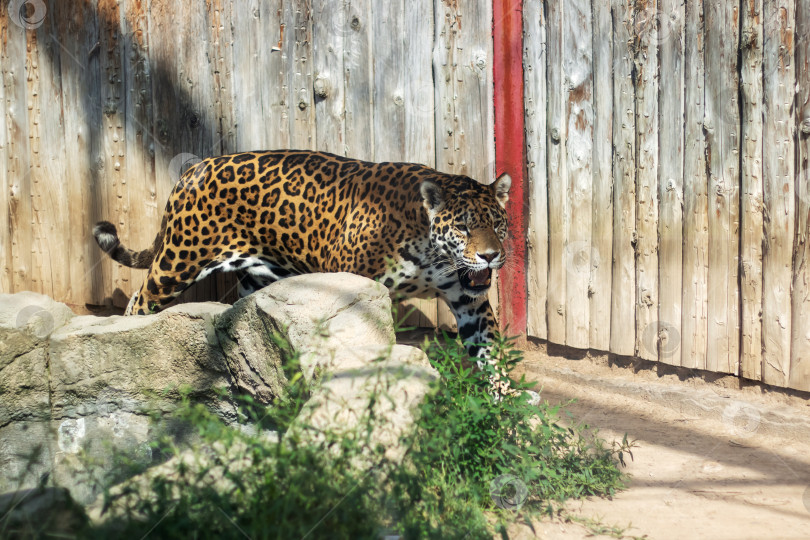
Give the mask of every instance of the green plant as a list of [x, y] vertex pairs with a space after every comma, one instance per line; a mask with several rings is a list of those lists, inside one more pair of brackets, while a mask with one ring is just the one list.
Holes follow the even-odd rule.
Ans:
[[[497, 400], [490, 395], [486, 377], [496, 374], [494, 366], [484, 366], [484, 374], [478, 373], [465, 360], [464, 348], [456, 341], [445, 337], [441, 340], [435, 339], [427, 345], [428, 358], [441, 375], [441, 383], [433, 397], [422, 405], [411, 457], [421, 470], [430, 471], [424, 478], [428, 483], [437, 478], [436, 471], [448, 479], [463, 478], [471, 495], [482, 508], [508, 507], [502, 509], [512, 511], [526, 502], [531, 507], [552, 511], [552, 503], [589, 495], [611, 495], [622, 486], [622, 476], [616, 465], [613, 453], [603, 442], [584, 428], [577, 429], [563, 427], [557, 421], [559, 407], [528, 404], [529, 397], [524, 393]], [[526, 500], [512, 503], [491, 495], [493, 480], [507, 476], [513, 480], [507, 484], [525, 489]], [[520, 354], [504, 339], [499, 339], [493, 348], [500, 366], [509, 372], [520, 359]], [[522, 380], [515, 384], [518, 389], [525, 389], [529, 386]]]
[[[106, 492], [106, 505], [119, 508], [119, 518], [87, 530], [87, 536], [106, 537], [112, 534], [169, 538], [379, 538], [386, 533], [411, 538], [492, 538], [493, 528], [505, 536], [506, 524], [522, 515], [525, 520], [538, 511], [553, 512], [555, 505], [569, 498], [590, 495], [611, 495], [623, 484], [614, 453], [586, 430], [561, 427], [556, 420], [559, 408], [530, 404], [524, 395], [509, 396], [499, 401], [492, 398], [484, 377], [495, 372], [476, 373], [469, 365], [464, 348], [455, 340], [446, 337], [429, 342], [425, 350], [441, 377], [430, 396], [420, 405], [414, 430], [401, 442], [406, 450], [403, 460], [394, 462], [368, 436], [380, 422], [373, 404], [385, 399], [386, 383], [376, 384], [369, 398], [369, 406], [354, 432], [324, 433], [315, 438], [298, 437], [301, 408], [313, 390], [299, 373], [295, 351], [286, 345], [289, 387], [286, 396], [267, 408], [246, 397], [242, 411], [245, 422], [261, 428], [252, 434], [228, 425], [186, 395], [174, 416], [194, 427], [203, 443], [188, 452], [164, 438], [160, 451], [174, 457], [165, 471], [143, 476], [146, 485]], [[508, 371], [520, 357], [507, 340], [500, 340], [495, 347], [499, 365]], [[276, 430], [276, 440], [261, 434], [265, 428]], [[518, 389], [528, 386], [520, 380]]]

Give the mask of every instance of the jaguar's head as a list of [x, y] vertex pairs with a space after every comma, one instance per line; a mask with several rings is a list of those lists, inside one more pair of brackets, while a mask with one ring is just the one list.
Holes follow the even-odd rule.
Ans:
[[511, 183], [510, 175], [502, 174], [491, 186], [480, 184], [467, 177], [459, 176], [439, 178], [435, 180], [423, 180], [420, 189], [424, 205], [430, 220], [430, 243], [445, 257], [449, 269], [457, 274], [460, 283], [466, 294], [476, 296], [485, 294], [491, 283], [492, 271], [504, 265], [506, 256], [503, 243], [507, 235], [507, 221], [505, 208]]

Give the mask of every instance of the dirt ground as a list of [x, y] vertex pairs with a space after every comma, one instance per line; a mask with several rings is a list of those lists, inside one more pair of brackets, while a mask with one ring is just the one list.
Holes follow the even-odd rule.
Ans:
[[596, 527], [616, 529], [612, 537], [642, 537], [652, 539], [787, 539], [810, 538], [810, 400], [806, 394], [791, 393], [752, 384], [742, 388], [735, 377], [717, 377], [712, 381], [682, 373], [662, 373], [653, 365], [618, 365], [606, 357], [572, 359], [546, 351], [542, 349], [527, 353], [517, 372], [537, 384], [543, 400], [553, 404], [576, 401], [566, 407], [575, 421], [597, 428], [604, 439], [620, 441], [625, 433], [636, 445], [625, 470], [631, 475], [629, 488], [609, 500], [596, 498], [568, 505], [568, 510], [577, 521], [547, 520], [534, 524], [534, 530], [519, 524], [509, 530], [510, 538], [579, 539], [593, 536]]

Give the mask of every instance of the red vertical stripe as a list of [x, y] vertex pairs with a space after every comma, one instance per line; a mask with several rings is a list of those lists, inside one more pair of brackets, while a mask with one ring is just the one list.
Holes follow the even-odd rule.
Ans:
[[526, 278], [527, 198], [525, 167], [525, 147], [522, 51], [522, 0], [493, 0], [494, 82], [495, 139], [496, 155], [496, 174], [508, 173], [513, 180], [506, 209], [509, 221], [510, 233], [506, 247], [508, 255], [507, 264], [499, 273], [500, 311], [501, 327], [508, 329], [508, 335], [525, 336], [527, 329], [527, 282]]

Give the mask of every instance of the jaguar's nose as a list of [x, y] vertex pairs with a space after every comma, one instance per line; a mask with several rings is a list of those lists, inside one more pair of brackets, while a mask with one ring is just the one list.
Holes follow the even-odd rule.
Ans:
[[498, 256], [498, 252], [492, 251], [484, 253], [477, 253], [476, 255], [487, 262], [488, 263], [492, 263], [493, 260]]

